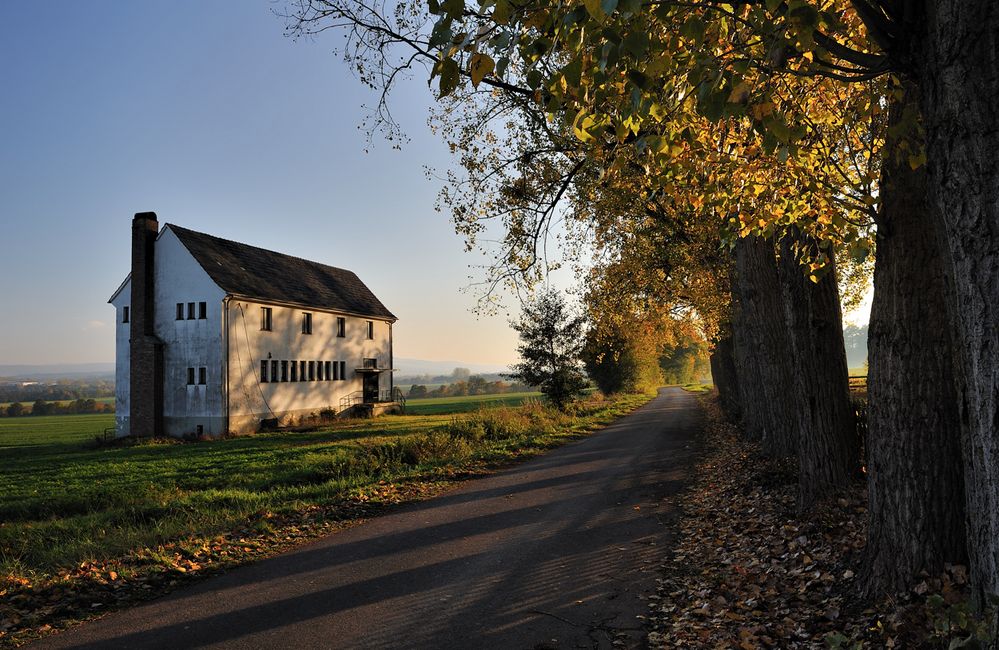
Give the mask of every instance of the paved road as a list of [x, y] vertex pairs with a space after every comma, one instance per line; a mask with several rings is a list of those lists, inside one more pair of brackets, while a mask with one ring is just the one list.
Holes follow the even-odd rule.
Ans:
[[661, 520], [670, 515], [659, 501], [682, 486], [692, 462], [699, 415], [693, 395], [672, 387], [639, 410], [602, 431], [496, 475], [471, 481], [440, 497], [409, 506], [288, 553], [199, 583], [172, 595], [41, 640], [39, 648], [374, 648], [534, 649], [609, 648], [616, 637], [632, 648], [645, 644], [640, 615], [647, 613], [644, 597], [654, 592], [657, 566], [671, 539]]

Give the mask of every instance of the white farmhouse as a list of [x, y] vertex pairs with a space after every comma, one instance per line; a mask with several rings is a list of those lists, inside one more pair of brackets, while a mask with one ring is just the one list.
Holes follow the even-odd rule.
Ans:
[[393, 404], [392, 360], [392, 327], [396, 319], [353, 272], [219, 238], [169, 224], [160, 229], [155, 213], [137, 213], [133, 219], [131, 274], [108, 301], [116, 307], [116, 407], [117, 435], [218, 435], [259, 430], [263, 423], [286, 423], [295, 418], [330, 409], [338, 413], [358, 405], [380, 411]]

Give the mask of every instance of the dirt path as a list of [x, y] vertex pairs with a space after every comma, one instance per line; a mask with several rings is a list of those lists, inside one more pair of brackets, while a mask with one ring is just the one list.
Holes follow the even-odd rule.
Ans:
[[468, 483], [441, 497], [411, 505], [283, 555], [208, 580], [170, 596], [52, 636], [32, 646], [39, 648], [320, 648], [610, 648], [617, 638], [627, 647], [644, 646], [646, 597], [655, 591], [658, 562], [670, 543], [661, 498], [680, 489], [692, 464], [700, 416], [694, 395], [669, 387], [647, 405], [596, 434], [501, 473]]

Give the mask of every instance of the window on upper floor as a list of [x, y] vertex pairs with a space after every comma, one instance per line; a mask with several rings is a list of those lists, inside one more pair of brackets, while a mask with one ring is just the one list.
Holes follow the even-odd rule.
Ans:
[[327, 382], [333, 379], [331, 375], [331, 369], [332, 363], [329, 361], [324, 361], [324, 378]]
[[340, 380], [347, 380], [346, 371], [346, 365], [345, 361], [339, 361], [340, 376]]
[[294, 360], [289, 362], [290, 366], [290, 382], [298, 382], [298, 362]]
[[309, 381], [315, 381], [315, 361], [308, 361], [308, 377]]
[[370, 321], [366, 321], [366, 338], [370, 340], [374, 338], [374, 328], [373, 321], [368, 320]]
[[299, 381], [307, 381], [306, 361], [302, 360], [299, 363]]
[[130, 323], [130, 310], [129, 306], [124, 306], [123, 308], [122, 323]]
[[272, 308], [268, 307], [261, 307], [261, 331], [272, 331]]
[[207, 319], [207, 302], [198, 302], [198, 319]]
[[313, 318], [313, 314], [308, 312], [303, 312], [302, 317], [302, 334], [312, 334]]
[[184, 320], [184, 303], [176, 303], [176, 320]]
[[268, 360], [261, 360], [260, 378], [260, 382], [264, 383], [268, 382]]
[[188, 302], [187, 305], [187, 319], [192, 320], [196, 318], [196, 313], [195, 308], [196, 302]]
[[336, 322], [336, 337], [345, 337], [345, 317], [337, 317]]
[[288, 370], [288, 360], [281, 360], [281, 381], [286, 383], [289, 379]]
[[270, 382], [279, 382], [279, 364], [278, 360], [271, 360], [271, 373]]
[[187, 385], [195, 385], [195, 368], [191, 367], [187, 367]]
[[198, 373], [198, 385], [206, 385], [207, 381], [207, 367], [200, 367]]

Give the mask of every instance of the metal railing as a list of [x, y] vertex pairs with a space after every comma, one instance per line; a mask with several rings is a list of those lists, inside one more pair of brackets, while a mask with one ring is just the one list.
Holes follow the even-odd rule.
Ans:
[[366, 402], [364, 398], [364, 391], [355, 391], [341, 398], [339, 405], [338, 413], [342, 412], [360, 404], [367, 403], [387, 403], [398, 402], [405, 411], [406, 398], [400, 389], [396, 387], [391, 390], [380, 390], [374, 402]]

